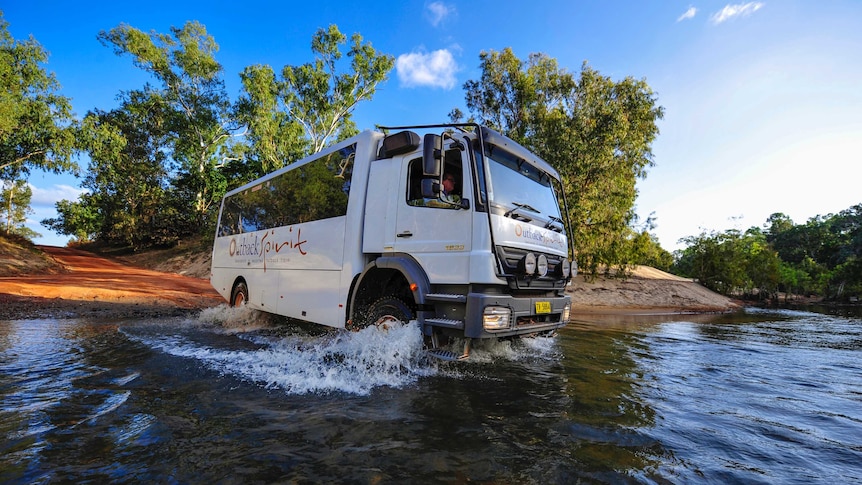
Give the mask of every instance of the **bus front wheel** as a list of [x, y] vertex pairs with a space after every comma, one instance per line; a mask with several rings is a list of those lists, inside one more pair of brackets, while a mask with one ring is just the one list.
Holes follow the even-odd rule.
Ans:
[[391, 324], [403, 322], [406, 323], [414, 318], [414, 314], [409, 305], [400, 298], [393, 296], [387, 296], [377, 300], [368, 307], [357, 323], [352, 326], [351, 330], [360, 330], [369, 326], [373, 325], [384, 328]]
[[243, 282], [238, 282], [234, 287], [232, 292], [232, 296], [229, 304], [233, 307], [239, 307], [245, 305], [248, 301], [248, 289], [247, 285]]

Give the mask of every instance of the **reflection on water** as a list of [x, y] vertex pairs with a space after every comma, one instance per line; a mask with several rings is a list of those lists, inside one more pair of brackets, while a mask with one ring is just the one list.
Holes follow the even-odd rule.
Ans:
[[862, 319], [846, 312], [819, 313], [750, 311], [734, 315], [582, 316], [555, 337], [477, 346], [469, 363], [444, 363], [425, 357], [415, 324], [350, 333], [267, 320], [258, 313], [222, 308], [205, 312], [198, 320], [129, 321], [35, 320], [0, 323], [0, 482], [284, 482], [492, 482], [501, 483], [646, 482], [845, 483], [862, 481]]

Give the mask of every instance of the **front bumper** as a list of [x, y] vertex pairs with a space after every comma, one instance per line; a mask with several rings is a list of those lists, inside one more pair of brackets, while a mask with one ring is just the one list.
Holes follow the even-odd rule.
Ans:
[[[491, 295], [480, 293], [468, 293], [467, 299], [464, 335], [470, 338], [495, 338], [525, 335], [550, 331], [563, 327], [568, 323], [564, 317], [570, 307], [571, 300], [569, 296], [556, 296], [518, 297], [506, 295]], [[508, 308], [511, 313], [508, 324], [503, 328], [489, 329], [485, 328], [483, 321], [484, 312], [486, 307]], [[549, 311], [538, 311], [542, 307]]]

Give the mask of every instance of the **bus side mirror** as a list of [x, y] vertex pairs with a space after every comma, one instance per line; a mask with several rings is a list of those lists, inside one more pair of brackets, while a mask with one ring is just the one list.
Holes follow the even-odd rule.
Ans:
[[[423, 169], [424, 175], [428, 177], [439, 178], [441, 173], [442, 151], [442, 137], [434, 134], [425, 134], [423, 140]], [[424, 191], [424, 183], [423, 188]]]
[[421, 187], [422, 197], [428, 199], [436, 199], [440, 191], [440, 184], [436, 179], [432, 178], [423, 178], [421, 181]]

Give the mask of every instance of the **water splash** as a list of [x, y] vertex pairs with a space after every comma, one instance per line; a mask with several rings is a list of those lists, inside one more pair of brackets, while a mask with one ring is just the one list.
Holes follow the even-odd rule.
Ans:
[[[222, 305], [204, 311], [188, 325], [193, 331], [176, 331], [130, 335], [149, 346], [174, 356], [197, 360], [211, 370], [271, 389], [276, 389], [292, 394], [343, 392], [365, 396], [380, 386], [399, 388], [415, 383], [420, 377], [442, 374], [456, 379], [462, 377], [462, 366], [502, 361], [522, 361], [554, 355], [554, 338], [542, 337], [511, 341], [475, 341], [469, 360], [464, 363], [446, 363], [428, 356], [420, 326], [416, 321], [391, 325], [385, 329], [372, 326], [356, 332], [295, 324], [246, 307], [232, 307]], [[464, 348], [464, 340], [454, 339], [446, 349], [460, 355]], [[233, 343], [225, 340], [225, 336], [236, 339]]]
[[216, 372], [259, 384], [269, 389], [280, 389], [290, 394], [324, 393], [338, 391], [365, 396], [378, 386], [402, 387], [414, 382], [421, 376], [432, 375], [436, 372], [436, 363], [429, 362], [424, 352], [422, 336], [417, 322], [401, 325], [392, 325], [386, 330], [370, 327], [358, 332], [339, 331], [321, 335], [311, 335], [299, 332], [286, 335], [258, 334], [246, 335], [242, 338], [257, 344], [255, 349], [232, 349], [216, 348], [203, 341], [182, 334], [133, 337], [152, 347], [174, 356], [195, 359]]
[[272, 323], [272, 316], [264, 312], [258, 311], [247, 306], [230, 307], [226, 304], [222, 304], [215, 307], [208, 308], [201, 311], [195, 323], [204, 326], [216, 325], [228, 332], [245, 332], [258, 330], [271, 327]]
[[[533, 359], [555, 359], [559, 356], [555, 337], [537, 336], [503, 340], [498, 339], [476, 340], [472, 341], [470, 356], [466, 362], [477, 364], [485, 364], [503, 361], [525, 361]], [[464, 339], [454, 339], [443, 348], [460, 355], [464, 348]]]

